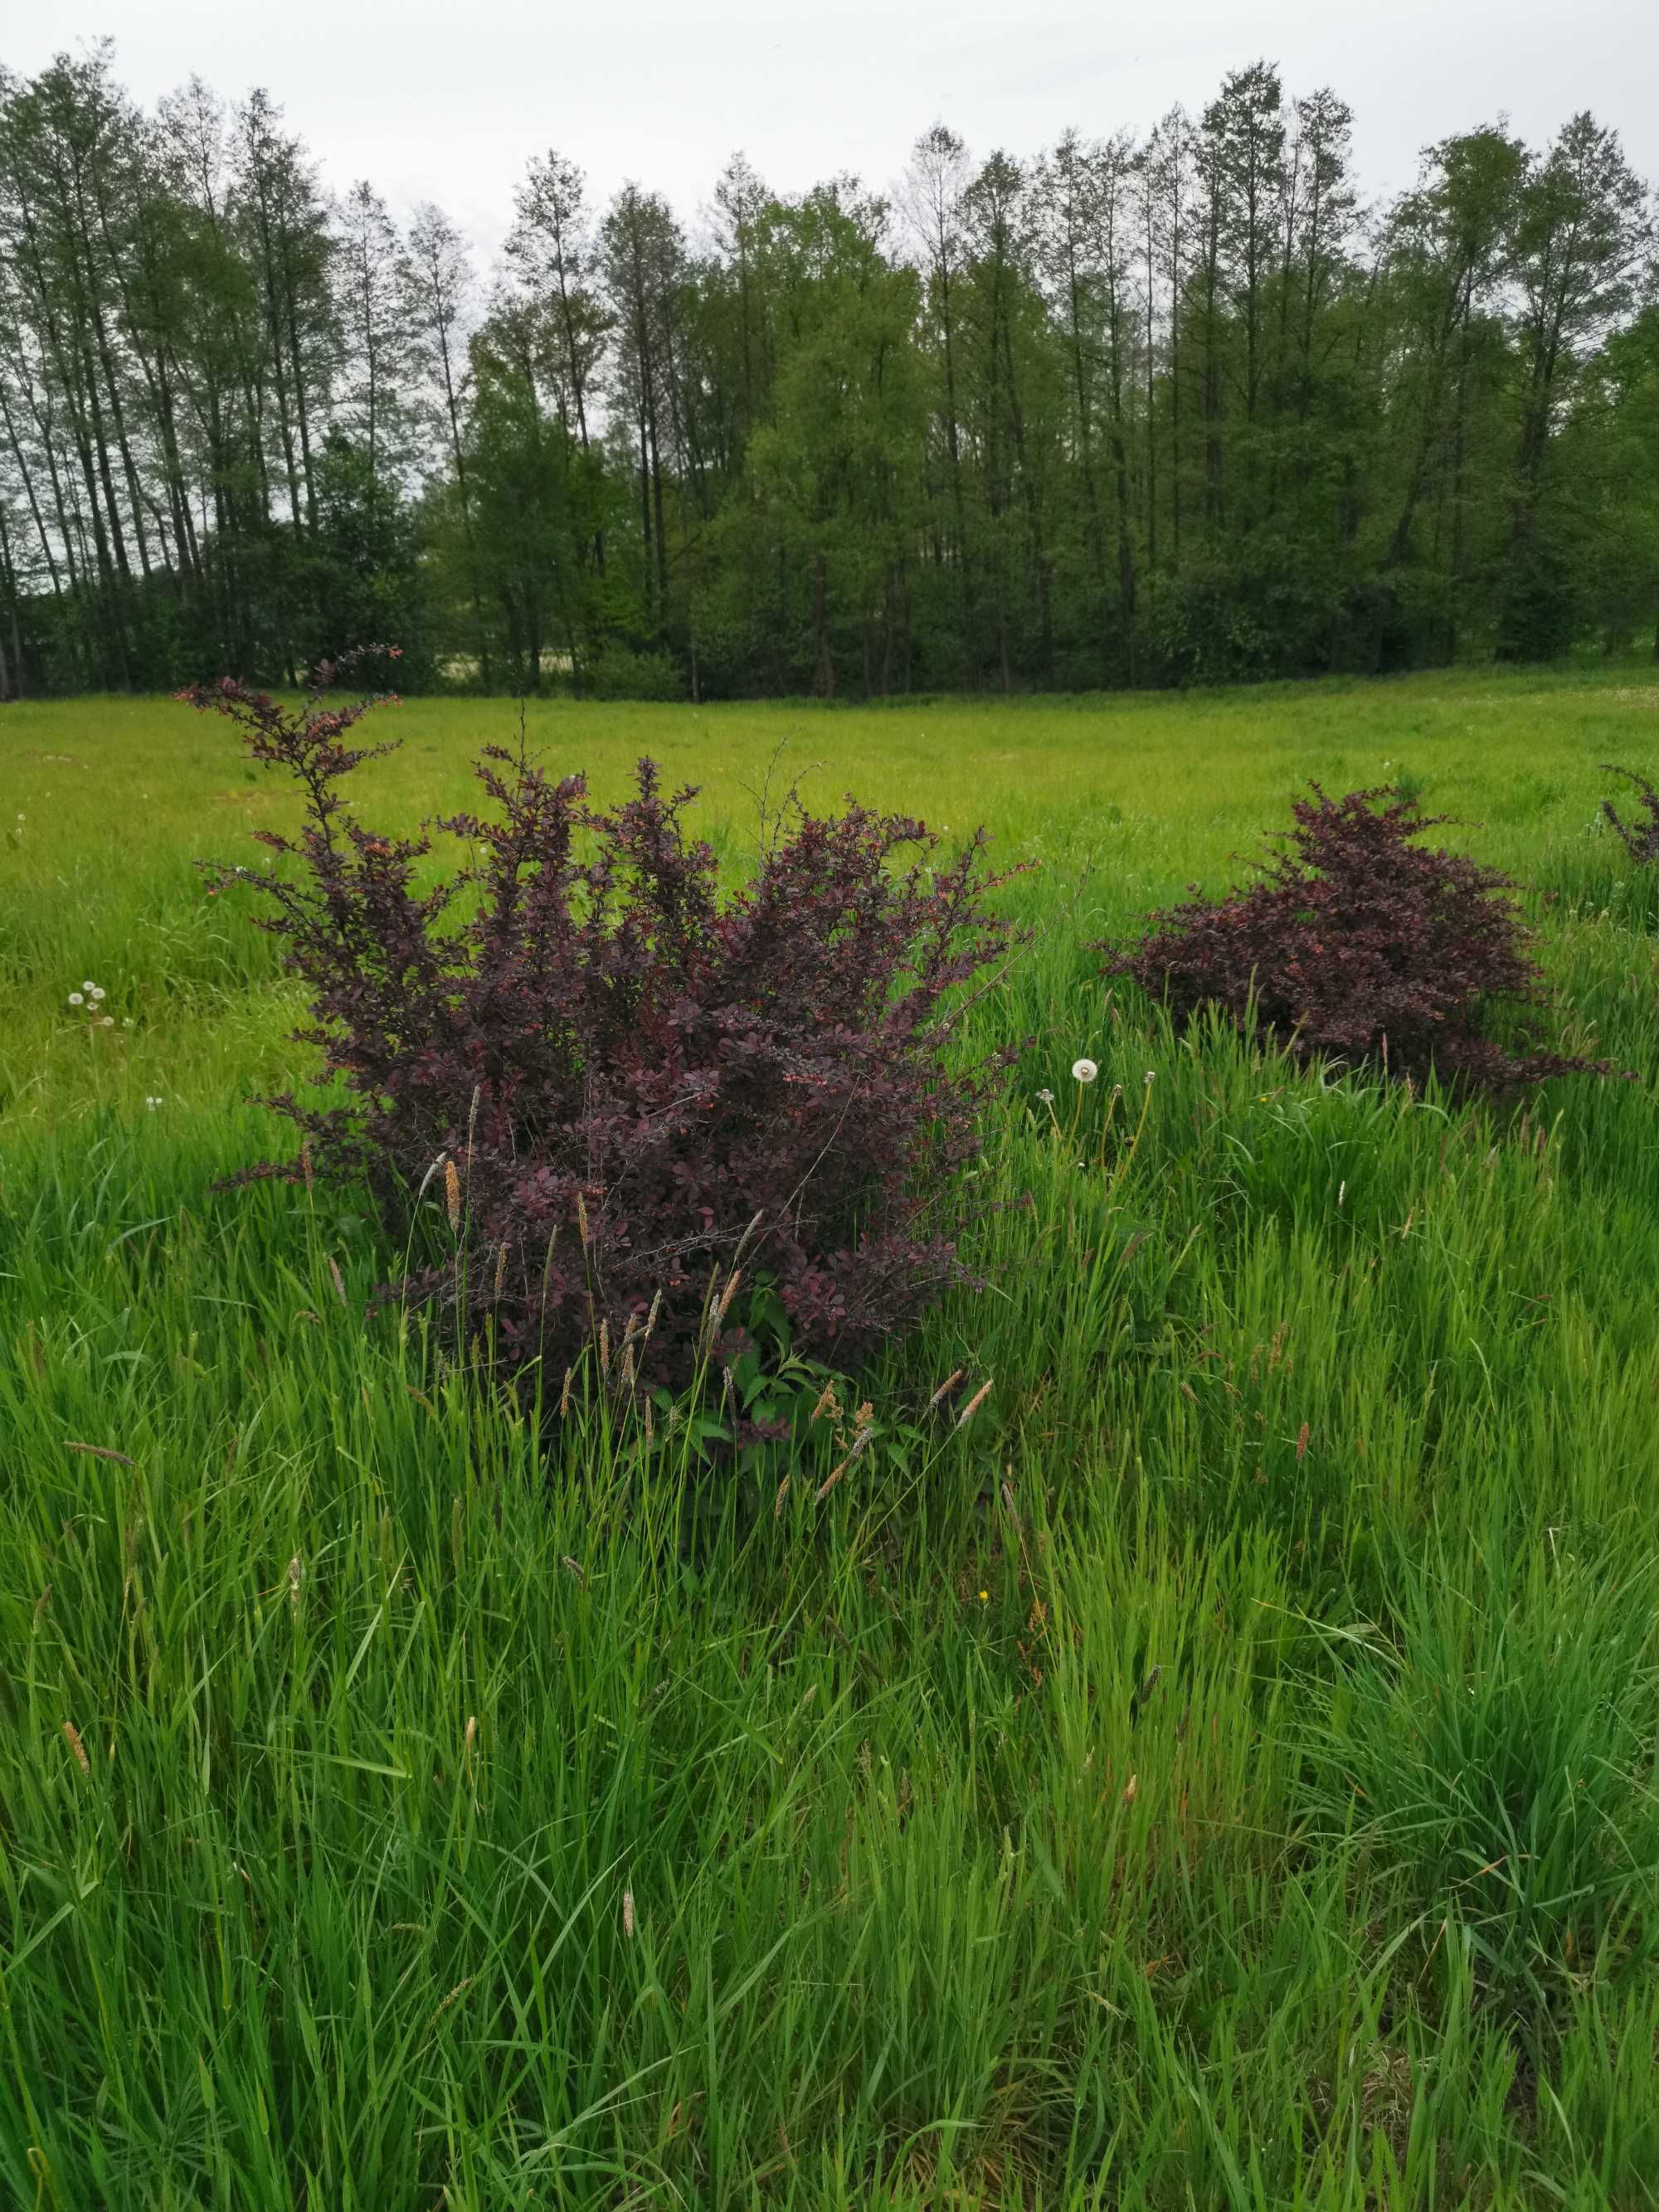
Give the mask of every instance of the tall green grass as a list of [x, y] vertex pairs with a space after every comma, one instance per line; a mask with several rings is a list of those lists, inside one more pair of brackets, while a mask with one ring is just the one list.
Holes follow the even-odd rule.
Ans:
[[[1009, 2206], [1645, 2206], [1659, 2201], [1653, 1563], [1659, 1555], [1659, 969], [1650, 911], [1592, 824], [1601, 758], [1653, 769], [1651, 687], [1475, 678], [1207, 700], [838, 714], [542, 710], [539, 734], [613, 784], [641, 744], [703, 778], [734, 860], [752, 832], [745, 793], [786, 729], [831, 763], [817, 781], [999, 833], [1035, 941], [977, 1021], [1026, 1047], [973, 1187], [981, 1292], [957, 1299], [865, 1381], [879, 1440], [819, 1499], [834, 1447], [814, 1431], [780, 1503], [679, 1540], [683, 1463], [592, 1410], [551, 1436], [418, 1323], [366, 1306], [392, 1260], [349, 1196], [212, 1186], [271, 1139], [254, 1094], [293, 1074], [292, 1005], [234, 897], [208, 901], [188, 866], [279, 810], [213, 726], [155, 703], [40, 707], [0, 726], [21, 830], [0, 873], [0, 2195], [30, 2207]], [[1216, 1031], [1180, 1039], [1097, 981], [1086, 945], [1195, 876], [1213, 884], [1297, 780], [1374, 781], [1390, 760], [1483, 827], [1467, 839], [1526, 878], [1568, 1029], [1639, 1079], [1559, 1085], [1501, 1115], [1306, 1073]], [[488, 708], [406, 708], [409, 750], [373, 772], [399, 819], [449, 803]], [[990, 1392], [966, 1423], [927, 1401], [954, 1371]], [[94, 1031], [63, 1002], [92, 977], [117, 1024]]]

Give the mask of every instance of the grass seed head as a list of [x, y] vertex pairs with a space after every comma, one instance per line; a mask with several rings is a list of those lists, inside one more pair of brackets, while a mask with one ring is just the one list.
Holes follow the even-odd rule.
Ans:
[[988, 1396], [993, 1387], [992, 1380], [988, 1379], [965, 1406], [956, 1425], [959, 1428], [966, 1425]]

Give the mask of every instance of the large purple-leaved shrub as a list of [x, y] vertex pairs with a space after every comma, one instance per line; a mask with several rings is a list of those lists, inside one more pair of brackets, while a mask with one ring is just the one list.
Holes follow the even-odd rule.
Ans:
[[1252, 1022], [1297, 1058], [1370, 1066], [1395, 1077], [1420, 1082], [1432, 1072], [1450, 1088], [1498, 1095], [1537, 1079], [1601, 1066], [1558, 1052], [1511, 1048], [1488, 1032], [1498, 1006], [1542, 1009], [1547, 996], [1507, 876], [1465, 855], [1416, 842], [1450, 817], [1424, 816], [1414, 797], [1388, 786], [1332, 798], [1316, 785], [1291, 805], [1295, 827], [1267, 857], [1256, 880], [1218, 899], [1194, 898], [1157, 916], [1138, 943], [1109, 948], [1108, 974], [1133, 978], [1183, 1021], [1213, 1008], [1242, 1030]]
[[390, 1227], [414, 1234], [423, 1261], [397, 1288], [406, 1299], [447, 1308], [465, 1343], [483, 1337], [519, 1364], [539, 1359], [554, 1382], [590, 1346], [622, 1384], [685, 1383], [703, 1359], [721, 1365], [744, 1350], [738, 1278], [781, 1304], [794, 1350], [846, 1368], [907, 1324], [967, 1273], [957, 1252], [957, 1175], [979, 1152], [975, 1109], [1000, 1060], [963, 1058], [956, 1018], [1011, 945], [1009, 927], [987, 914], [982, 834], [947, 860], [922, 823], [853, 805], [831, 819], [791, 809], [770, 821], [750, 879], [722, 898], [712, 849], [686, 832], [687, 790], [665, 797], [648, 761], [626, 804], [596, 806], [576, 775], [555, 781], [525, 756], [489, 748], [476, 770], [491, 807], [426, 825], [459, 842], [462, 865], [443, 882], [424, 878], [431, 838], [374, 834], [341, 799], [341, 780], [387, 747], [353, 747], [347, 735], [377, 699], [327, 706], [339, 667], [323, 668], [299, 711], [230, 680], [179, 696], [234, 720], [252, 757], [295, 778], [306, 804], [298, 836], [258, 832], [281, 866], [215, 873], [256, 890], [313, 1012], [299, 1038], [319, 1048], [342, 1099], [316, 1109], [287, 1095], [272, 1102], [298, 1126], [300, 1157], [247, 1173], [367, 1180]]

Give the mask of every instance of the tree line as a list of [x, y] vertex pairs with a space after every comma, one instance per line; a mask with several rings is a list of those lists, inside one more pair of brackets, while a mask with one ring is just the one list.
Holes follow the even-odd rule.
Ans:
[[121, 87], [107, 44], [25, 77], [0, 69], [0, 691], [170, 686], [215, 672], [292, 683], [313, 661], [368, 638], [399, 641], [408, 683], [664, 696], [1067, 689], [1410, 667], [1475, 654], [1543, 659], [1580, 643], [1659, 648], [1659, 324], [1651, 196], [1609, 131], [1583, 112], [1540, 149], [1493, 122], [1427, 149], [1413, 188], [1372, 206], [1355, 177], [1350, 108], [1328, 88], [1291, 97], [1266, 61], [1237, 70], [1195, 114], [1176, 106], [1145, 136], [1066, 133], [1035, 157], [975, 156], [943, 123], [924, 132], [890, 191], [844, 175], [787, 197], [733, 156], [695, 226], [635, 182], [595, 206], [580, 167], [552, 149], [527, 163], [499, 267], [486, 279], [456, 224], [429, 202], [397, 220], [368, 180], [335, 194], [265, 90], [227, 105], [198, 78], [146, 112]]

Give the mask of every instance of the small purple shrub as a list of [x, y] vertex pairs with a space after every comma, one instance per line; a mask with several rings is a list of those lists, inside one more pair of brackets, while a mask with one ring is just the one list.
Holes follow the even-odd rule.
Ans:
[[179, 696], [236, 721], [251, 756], [295, 776], [306, 794], [306, 821], [297, 837], [258, 833], [292, 871], [214, 871], [216, 883], [251, 882], [310, 998], [313, 1024], [297, 1036], [318, 1046], [349, 1101], [320, 1112], [273, 1099], [304, 1134], [300, 1160], [249, 1170], [258, 1175], [366, 1176], [392, 1225], [447, 1223], [444, 1259], [395, 1287], [409, 1301], [448, 1306], [465, 1341], [490, 1328], [510, 1362], [542, 1358], [554, 1382], [590, 1343], [623, 1383], [684, 1383], [704, 1355], [725, 1363], [745, 1349], [736, 1276], [771, 1284], [799, 1352], [849, 1365], [968, 1276], [956, 1253], [952, 1179], [979, 1152], [975, 1109], [999, 1058], [969, 1068], [947, 1063], [952, 996], [1004, 955], [1012, 933], [984, 912], [983, 834], [935, 873], [925, 825], [856, 806], [826, 820], [797, 811], [775, 828], [750, 882], [722, 902], [712, 850], [685, 833], [686, 790], [665, 799], [649, 761], [640, 763], [635, 796], [614, 810], [591, 806], [581, 776], [554, 781], [524, 757], [490, 747], [476, 770], [494, 811], [433, 823], [482, 855], [430, 890], [415, 884], [431, 841], [374, 835], [343, 808], [340, 779], [375, 753], [343, 742], [375, 699], [328, 709], [318, 696], [329, 669], [299, 713], [231, 680]]
[[1132, 978], [1183, 1020], [1212, 1006], [1242, 1030], [1250, 1017], [1298, 1058], [1375, 1066], [1391, 1076], [1421, 1082], [1432, 1071], [1449, 1087], [1497, 1095], [1548, 1076], [1589, 1070], [1597, 1064], [1549, 1052], [1512, 1053], [1483, 1031], [1487, 1012], [1500, 1001], [1540, 1008], [1547, 996], [1505, 875], [1465, 856], [1412, 842], [1449, 817], [1423, 816], [1415, 799], [1389, 786], [1331, 799], [1316, 784], [1310, 797], [1292, 801], [1295, 829], [1265, 863], [1259, 880], [1215, 902], [1197, 897], [1158, 916], [1139, 944], [1109, 948], [1108, 974]]
[[1601, 812], [1619, 836], [1633, 862], [1644, 866], [1659, 862], [1659, 793], [1650, 781], [1636, 772], [1606, 764], [1602, 772], [1623, 777], [1635, 787], [1643, 808], [1640, 817], [1628, 823], [1620, 816], [1609, 799], [1602, 800]]

